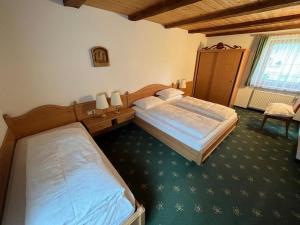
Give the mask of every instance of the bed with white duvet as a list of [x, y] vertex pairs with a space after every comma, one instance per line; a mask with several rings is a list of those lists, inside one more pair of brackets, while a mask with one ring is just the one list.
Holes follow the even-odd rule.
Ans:
[[[185, 109], [173, 103], [182, 100], [180, 99], [169, 101], [157, 100], [157, 98], [151, 96], [136, 102], [133, 108], [136, 112], [136, 116], [174, 138], [182, 142], [196, 151], [201, 151], [215, 141], [223, 131], [237, 122], [237, 115], [235, 112], [227, 118], [223, 120], [217, 119], [212, 116], [208, 116]], [[139, 104], [140, 102], [147, 103], [145, 105]]]
[[120, 176], [84, 128], [79, 122], [68, 125], [27, 137], [21, 139], [17, 142], [11, 174], [3, 220], [3, 225], [75, 225], [87, 224], [92, 225], [115, 225], [122, 224], [135, 212], [135, 199], [127, 186]]
[[206, 101], [192, 97], [188, 96], [176, 99], [168, 102], [171, 104], [187, 110], [195, 113], [209, 117], [215, 119], [219, 121], [224, 121], [228, 119], [232, 116], [236, 114], [234, 109], [218, 104]]

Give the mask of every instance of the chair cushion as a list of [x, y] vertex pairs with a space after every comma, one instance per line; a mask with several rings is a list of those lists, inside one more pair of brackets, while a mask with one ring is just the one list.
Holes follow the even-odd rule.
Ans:
[[270, 103], [266, 108], [265, 112], [263, 113], [266, 115], [278, 116], [283, 117], [294, 117], [295, 115], [294, 111], [293, 110], [293, 106], [287, 104], [281, 103]]

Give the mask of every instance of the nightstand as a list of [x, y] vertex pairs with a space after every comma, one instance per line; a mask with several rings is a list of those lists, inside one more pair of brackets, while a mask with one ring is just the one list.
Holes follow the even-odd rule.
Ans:
[[94, 136], [111, 130], [116, 128], [125, 123], [131, 121], [134, 117], [135, 112], [133, 109], [129, 108], [124, 108], [126, 109], [120, 109], [120, 113], [112, 112], [110, 112], [106, 113], [106, 117], [96, 116], [97, 117], [92, 117], [82, 120], [83, 123], [88, 130], [91, 135]]

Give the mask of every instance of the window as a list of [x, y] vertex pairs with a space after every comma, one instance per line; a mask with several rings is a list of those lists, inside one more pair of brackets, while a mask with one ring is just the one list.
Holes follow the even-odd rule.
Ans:
[[250, 80], [250, 86], [264, 88], [268, 89], [285, 91], [294, 92], [300, 92], [300, 35], [288, 35], [286, 36], [273, 36], [269, 38], [264, 46], [257, 64]]

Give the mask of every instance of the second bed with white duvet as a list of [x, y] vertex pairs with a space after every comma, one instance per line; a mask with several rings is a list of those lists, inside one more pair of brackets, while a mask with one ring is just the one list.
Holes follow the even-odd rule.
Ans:
[[[134, 106], [133, 108], [136, 112], [136, 116], [141, 119], [181, 142], [190, 147], [196, 151], [201, 151], [205, 149], [209, 146], [228, 128], [235, 124], [238, 118], [236, 113], [233, 113], [230, 117], [223, 121], [218, 120], [183, 109], [173, 105], [172, 106], [170, 101], [169, 103], [166, 102], [149, 109], [144, 109], [138, 106]], [[193, 123], [193, 129], [185, 129], [181, 121], [174, 122], [179, 118], [185, 123], [185, 127]], [[165, 114], [164, 118], [169, 115], [169, 119], [165, 119], [160, 115]], [[157, 113], [161, 111], [163, 113]]]
[[3, 225], [45, 225], [82, 224], [99, 225], [105, 224], [109, 225], [122, 224], [134, 213], [135, 207], [135, 200], [133, 195], [123, 180], [91, 137], [80, 123], [75, 123], [64, 126], [24, 138], [18, 141], [15, 152], [3, 221]]

